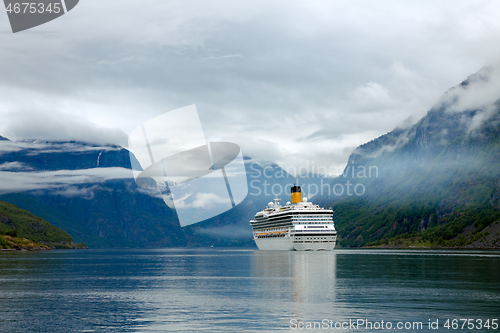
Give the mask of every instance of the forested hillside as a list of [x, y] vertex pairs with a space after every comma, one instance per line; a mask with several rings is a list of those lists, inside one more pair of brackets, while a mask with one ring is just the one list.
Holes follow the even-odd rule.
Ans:
[[19, 208], [14, 205], [0, 201], [0, 249], [25, 249], [29, 250], [49, 248], [84, 248], [85, 244], [74, 244], [73, 239], [68, 233], [52, 225], [41, 218], [25, 210]]

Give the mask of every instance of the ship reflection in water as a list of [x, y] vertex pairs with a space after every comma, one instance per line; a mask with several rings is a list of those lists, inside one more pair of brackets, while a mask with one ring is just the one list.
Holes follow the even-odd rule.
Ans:
[[333, 251], [324, 252], [268, 251], [256, 251], [253, 257], [253, 275], [259, 278], [254, 280], [254, 286], [258, 295], [264, 299], [268, 299], [275, 303], [277, 299], [283, 304], [288, 304], [281, 309], [286, 312], [286, 318], [281, 319], [281, 326], [291, 322], [304, 322], [317, 319], [318, 308], [328, 309], [333, 307], [335, 303], [336, 277], [336, 260], [337, 253]]

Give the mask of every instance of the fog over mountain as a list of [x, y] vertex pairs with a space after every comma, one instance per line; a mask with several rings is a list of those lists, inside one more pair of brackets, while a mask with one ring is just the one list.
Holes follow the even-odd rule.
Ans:
[[[426, 116], [412, 126], [398, 128], [357, 148], [351, 155], [343, 175], [333, 181], [330, 192], [317, 197], [322, 203], [332, 205], [340, 231], [344, 238], [344, 245], [358, 245], [377, 242], [400, 235], [425, 236], [426, 241], [463, 245], [473, 243], [471, 232], [477, 234], [491, 225], [498, 225], [500, 202], [500, 73], [499, 66], [486, 66], [458, 85], [447, 91]], [[498, 245], [498, 234], [488, 241]], [[349, 183], [351, 188], [351, 194], [341, 190], [346, 188]], [[466, 240], [461, 233], [469, 236]], [[356, 186], [358, 194], [354, 193]]]

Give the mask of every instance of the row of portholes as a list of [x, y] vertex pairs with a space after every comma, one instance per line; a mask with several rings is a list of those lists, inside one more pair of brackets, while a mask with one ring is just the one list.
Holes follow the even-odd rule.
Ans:
[[282, 234], [278, 235], [271, 235], [257, 236], [257, 238], [272, 238], [281, 237], [285, 237], [285, 234]]
[[318, 242], [314, 241], [294, 241], [294, 243], [326, 243], [335, 242], [335, 240], [326, 241], [328, 240], [325, 240], [321, 241], [316, 241]]

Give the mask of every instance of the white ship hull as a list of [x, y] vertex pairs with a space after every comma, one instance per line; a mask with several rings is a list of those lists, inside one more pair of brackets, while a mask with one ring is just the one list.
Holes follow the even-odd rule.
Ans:
[[287, 237], [269, 238], [253, 238], [259, 250], [272, 251], [330, 251], [334, 249], [336, 244], [336, 237], [327, 237], [330, 239], [305, 240], [301, 240], [297, 237]]
[[299, 243], [295, 243], [293, 248], [297, 251], [330, 251], [334, 249], [336, 243], [335, 241], [331, 241], [329, 242], [314, 242], [306, 243], [308, 242]]
[[288, 237], [285, 237], [281, 238], [261, 238], [255, 239], [256, 244], [259, 250], [273, 251], [277, 250], [286, 251], [290, 251], [295, 250], [292, 238]]

